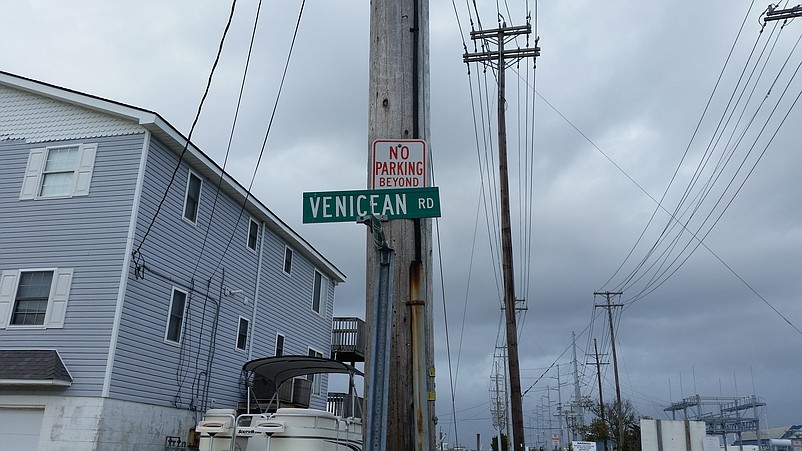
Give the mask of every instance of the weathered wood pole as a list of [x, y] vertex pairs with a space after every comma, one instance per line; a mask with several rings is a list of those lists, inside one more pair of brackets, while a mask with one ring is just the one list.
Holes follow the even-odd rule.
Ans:
[[[396, 252], [393, 294], [394, 298], [388, 414], [387, 450], [434, 449], [434, 400], [413, 392], [413, 355], [416, 348], [425, 350], [426, 377], [424, 391], [434, 394], [432, 320], [432, 227], [430, 219], [396, 219], [382, 224], [388, 244]], [[378, 139], [420, 139], [429, 141], [429, 93], [428, 0], [371, 0], [369, 83], [368, 170], [368, 186], [370, 190], [373, 163], [372, 142]], [[366, 307], [370, 314], [374, 304], [372, 275], [375, 259], [372, 238], [368, 233]], [[412, 309], [424, 312], [422, 320], [425, 330], [426, 344], [421, 344], [412, 337]], [[426, 399], [426, 406], [417, 406], [417, 412], [424, 412], [424, 418], [416, 417], [416, 400]], [[427, 180], [431, 180], [429, 167]], [[371, 381], [366, 379], [368, 390]]]

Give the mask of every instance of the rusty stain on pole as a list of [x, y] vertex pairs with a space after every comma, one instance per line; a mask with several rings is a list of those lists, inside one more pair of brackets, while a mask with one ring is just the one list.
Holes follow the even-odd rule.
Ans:
[[409, 278], [409, 287], [410, 299], [408, 303], [411, 309], [412, 349], [414, 407], [415, 429], [414, 443], [416, 451], [426, 451], [429, 446], [429, 413], [427, 379], [425, 309], [426, 305], [425, 298], [422, 293], [423, 279], [423, 262], [414, 260], [410, 265]]

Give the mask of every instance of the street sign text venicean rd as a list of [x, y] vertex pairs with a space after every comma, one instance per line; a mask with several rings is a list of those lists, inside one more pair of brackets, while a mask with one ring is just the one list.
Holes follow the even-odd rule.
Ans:
[[440, 213], [439, 188], [435, 187], [419, 188], [320, 192], [303, 193], [303, 223], [332, 222], [347, 222], [354, 221], [361, 216], [385, 216], [389, 219], [405, 219], [439, 217]]

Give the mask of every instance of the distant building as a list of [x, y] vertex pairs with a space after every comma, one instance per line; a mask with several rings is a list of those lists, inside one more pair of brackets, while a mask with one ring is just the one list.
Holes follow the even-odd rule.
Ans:
[[[167, 445], [187, 445], [192, 427], [208, 407], [234, 407], [243, 397], [239, 370], [248, 359], [278, 354], [329, 355], [335, 286], [344, 280], [344, 274], [240, 185], [156, 113], [6, 73], [0, 72], [0, 347], [0, 448], [27, 450], [164, 450]], [[325, 409], [327, 380], [321, 377], [312, 382], [311, 405]]]

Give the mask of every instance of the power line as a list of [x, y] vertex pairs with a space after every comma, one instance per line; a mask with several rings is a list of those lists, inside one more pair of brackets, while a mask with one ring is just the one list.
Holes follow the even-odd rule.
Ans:
[[[251, 34], [248, 51], [241, 81], [236, 107], [227, 145], [222, 168], [218, 181], [209, 221], [207, 224], [199, 255], [196, 262], [192, 277], [194, 279], [196, 273], [205, 249], [212, 223], [218, 200], [227, 163], [230, 153], [243, 96], [245, 84], [251, 59], [262, 4], [261, 0], [258, 3]], [[240, 222], [238, 220], [233, 226], [232, 235]]]
[[208, 78], [206, 86], [188, 135], [178, 161], [168, 184], [152, 218], [137, 248], [132, 254], [134, 256], [138, 255], [148, 236], [168, 195], [170, 189], [175, 179], [182, 162], [185, 154], [190, 144], [192, 135], [198, 122], [204, 104], [210, 90], [213, 77], [221, 56], [225, 40], [231, 25], [236, 5], [236, 0], [232, 0], [230, 12], [226, 25], [219, 44], [217, 53]]
[[[238, 223], [244, 211], [246, 204], [250, 197], [252, 188], [262, 159], [264, 154], [277, 109], [280, 100], [297, 37], [305, 5], [305, 0], [302, 0], [295, 27], [285, 63], [276, 98], [266, 130], [258, 158], [254, 168], [253, 174], [241, 206], [239, 214], [236, 222]], [[212, 272], [213, 275], [222, 263], [229, 248], [235, 234], [235, 230], [233, 230], [217, 264]]]

